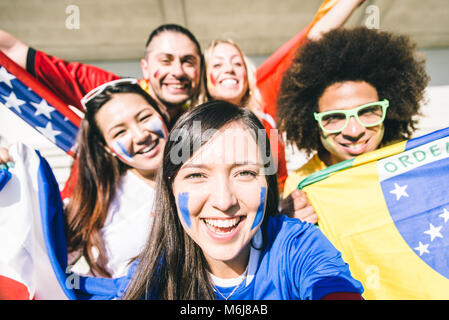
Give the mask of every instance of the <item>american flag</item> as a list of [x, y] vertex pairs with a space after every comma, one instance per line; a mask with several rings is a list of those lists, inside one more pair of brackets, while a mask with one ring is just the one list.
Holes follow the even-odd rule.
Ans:
[[73, 155], [72, 150], [81, 121], [81, 117], [75, 113], [64, 103], [45, 87], [36, 80], [26, 71], [11, 60], [4, 54], [0, 51], [0, 103], [17, 115], [50, 141], [69, 154]]
[[[0, 206], [5, 214], [0, 225], [0, 242], [8, 245], [0, 246], [0, 299], [109, 299], [118, 298], [123, 292], [127, 283], [125, 278], [109, 279], [81, 276], [71, 272], [67, 265], [67, 252], [62, 204], [55, 178], [47, 162], [35, 151], [21, 144], [11, 146], [10, 153], [16, 161], [15, 167], [0, 171]], [[75, 113], [49, 90], [38, 82], [28, 73], [0, 51], [0, 104], [8, 108], [56, 145], [69, 154], [73, 155], [72, 151], [81, 121], [81, 117]]]

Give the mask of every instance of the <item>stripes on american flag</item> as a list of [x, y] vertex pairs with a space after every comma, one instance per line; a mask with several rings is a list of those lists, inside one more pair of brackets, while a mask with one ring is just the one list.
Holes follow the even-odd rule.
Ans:
[[0, 53], [0, 103], [10, 110], [25, 121], [50, 141], [72, 156], [72, 149], [75, 143], [78, 130], [82, 119], [75, 113], [55, 95], [31, 76], [31, 75], [1, 52]]

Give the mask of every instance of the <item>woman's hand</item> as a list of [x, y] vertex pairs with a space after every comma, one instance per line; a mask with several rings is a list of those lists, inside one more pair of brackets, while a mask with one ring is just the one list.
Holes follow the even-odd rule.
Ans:
[[315, 212], [313, 207], [310, 204], [305, 193], [300, 190], [295, 190], [286, 198], [281, 202], [281, 213], [286, 215], [292, 218], [296, 218], [304, 222], [309, 222], [315, 224], [318, 222], [318, 217]]
[[0, 169], [5, 170], [8, 168], [14, 167], [14, 164], [12, 159], [7, 148], [1, 147], [0, 148]]
[[5, 147], [0, 147], [0, 191], [4, 188], [7, 183], [11, 178], [12, 174], [6, 169], [14, 167], [14, 163], [12, 162], [12, 158], [10, 157], [8, 149], [4, 148]]

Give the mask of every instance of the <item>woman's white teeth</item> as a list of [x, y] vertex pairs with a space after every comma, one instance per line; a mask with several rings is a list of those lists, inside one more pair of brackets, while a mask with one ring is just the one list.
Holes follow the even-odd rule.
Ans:
[[221, 83], [222, 85], [227, 86], [232, 86], [238, 83], [237, 82], [235, 79], [225, 79], [227, 80], [223, 80]]
[[152, 150], [156, 144], [156, 140], [154, 141], [147, 147], [138, 153], [142, 154], [148, 152]]
[[238, 217], [231, 219], [205, 219], [205, 222], [210, 225], [214, 227], [223, 228], [230, 228], [235, 226], [240, 222], [240, 218]]
[[172, 84], [168, 86], [178, 89], [181, 89], [185, 87], [185, 85], [183, 84]]

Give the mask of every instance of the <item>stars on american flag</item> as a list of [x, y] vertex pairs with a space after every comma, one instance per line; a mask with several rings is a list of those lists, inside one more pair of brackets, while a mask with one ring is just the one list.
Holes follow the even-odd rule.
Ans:
[[14, 92], [12, 92], [12, 90], [10, 95], [6, 97], [6, 100], [4, 104], [7, 108], [14, 109], [15, 109], [17, 113], [22, 113], [21, 109], [20, 107], [25, 104], [26, 104], [26, 101], [22, 100], [17, 98]]
[[2, 67], [0, 67], [0, 82], [4, 82], [5, 83], [11, 88], [13, 87], [11, 81], [12, 80], [16, 79], [15, 76], [14, 76], [9, 73], [8, 73], [6, 69]]
[[76, 138], [77, 128], [64, 116], [44, 99], [38, 95], [32, 90], [13, 75], [7, 71], [4, 67], [0, 66], [0, 102], [9, 109], [15, 113], [48, 139], [55, 144], [67, 152], [71, 148], [74, 143]]
[[40, 116], [38, 115], [43, 114], [46, 118], [51, 119], [51, 117], [50, 113], [55, 110], [54, 108], [49, 105], [48, 104], [45, 100], [42, 99], [39, 103], [31, 102], [30, 102], [36, 109], [35, 116]]
[[36, 126], [36, 129], [40, 132], [52, 142], [56, 144], [56, 136], [62, 133], [59, 131], [53, 130], [53, 128], [50, 122], [47, 122], [46, 126], [44, 127], [40, 127]]

